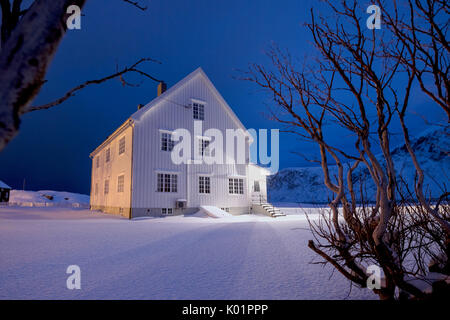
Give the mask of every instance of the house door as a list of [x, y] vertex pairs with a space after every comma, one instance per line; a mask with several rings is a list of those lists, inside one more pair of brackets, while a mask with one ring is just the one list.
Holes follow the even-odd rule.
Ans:
[[259, 180], [255, 180], [253, 181], [252, 190], [252, 202], [257, 203], [263, 202], [264, 199], [262, 199], [260, 184], [260, 182]]

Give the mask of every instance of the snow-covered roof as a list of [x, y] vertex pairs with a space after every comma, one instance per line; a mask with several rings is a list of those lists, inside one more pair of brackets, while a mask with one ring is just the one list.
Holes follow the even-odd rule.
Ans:
[[7, 189], [12, 189], [12, 188], [2, 181], [0, 179], [0, 188]]

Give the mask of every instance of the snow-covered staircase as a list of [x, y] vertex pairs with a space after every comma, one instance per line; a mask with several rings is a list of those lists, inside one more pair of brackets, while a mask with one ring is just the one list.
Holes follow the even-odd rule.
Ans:
[[275, 218], [276, 217], [285, 216], [285, 215], [280, 209], [275, 207], [269, 203], [263, 203], [265, 204], [261, 204], [261, 205], [263, 208], [270, 216]]
[[286, 216], [280, 209], [267, 202], [266, 198], [260, 195], [256, 195], [258, 196], [252, 197], [252, 205], [253, 211], [257, 212], [258, 213], [262, 213], [270, 216], [274, 218], [284, 216]]

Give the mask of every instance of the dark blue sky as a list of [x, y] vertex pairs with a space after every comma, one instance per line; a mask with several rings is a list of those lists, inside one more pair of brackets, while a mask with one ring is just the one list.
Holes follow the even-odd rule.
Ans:
[[[149, 64], [144, 67], [145, 71], [164, 81], [171, 86], [195, 69], [201, 66], [247, 128], [278, 128], [279, 124], [269, 121], [262, 113], [267, 112], [266, 103], [271, 100], [253, 84], [233, 79], [239, 74], [234, 69], [245, 69], [250, 62], [267, 62], [264, 52], [273, 41], [283, 48], [288, 47], [292, 54], [300, 58], [312, 52], [309, 34], [302, 25], [309, 20], [309, 9], [313, 4], [316, 8], [318, 1], [218, 0], [164, 0], [140, 1], [149, 5], [148, 11], [143, 12], [118, 0], [89, 0], [83, 11], [82, 29], [68, 32], [61, 45], [46, 77], [48, 82], [44, 87], [34, 104], [46, 103], [62, 95], [65, 91], [86, 80], [99, 78], [114, 72], [116, 63], [120, 66], [129, 65], [141, 57], [149, 57], [159, 60], [162, 64]], [[26, 189], [33, 190], [47, 189], [85, 193], [89, 193], [90, 170], [91, 162], [88, 154], [98, 145], [134, 111], [139, 103], [145, 104], [156, 96], [156, 83], [147, 80], [138, 88], [122, 87], [117, 79], [100, 85], [87, 88], [63, 104], [47, 111], [34, 112], [23, 117], [20, 134], [12, 141], [0, 155], [0, 178], [14, 188], [22, 188], [23, 179], [26, 179]], [[315, 152], [313, 146], [285, 133], [281, 133], [280, 162], [282, 168], [287, 167], [309, 165], [305, 160], [292, 152], [301, 152], [309, 156]], [[437, 107], [429, 107], [429, 101], [422, 97], [415, 97], [415, 109], [430, 116], [432, 120], [440, 118]], [[412, 122], [413, 133], [419, 131], [424, 123], [417, 116]], [[337, 130], [334, 139], [344, 140]]]

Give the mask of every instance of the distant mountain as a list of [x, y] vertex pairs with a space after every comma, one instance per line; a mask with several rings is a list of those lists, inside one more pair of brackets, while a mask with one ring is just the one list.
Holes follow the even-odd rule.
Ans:
[[[446, 184], [449, 188], [450, 162], [450, 126], [445, 127], [439, 126], [432, 126], [413, 139], [410, 140], [425, 174], [425, 191], [436, 199], [442, 192], [441, 187]], [[276, 174], [268, 178], [268, 192], [269, 200], [273, 202], [293, 202], [316, 203], [325, 203], [332, 197], [332, 193], [327, 189], [323, 182], [323, 175], [321, 167], [299, 167], [282, 169]], [[413, 191], [415, 175], [415, 170], [413, 164], [405, 146], [404, 145], [396, 147], [392, 151], [392, 155], [398, 175], [404, 179]], [[355, 181], [361, 180], [365, 181], [364, 185], [367, 195], [370, 199], [374, 200], [376, 191], [375, 187], [369, 176], [369, 172], [364, 165], [360, 165], [358, 169], [354, 172]], [[337, 174], [337, 166], [330, 166], [330, 174], [333, 176]], [[354, 187], [359, 187], [358, 181]], [[377, 156], [381, 161], [382, 155]]]

